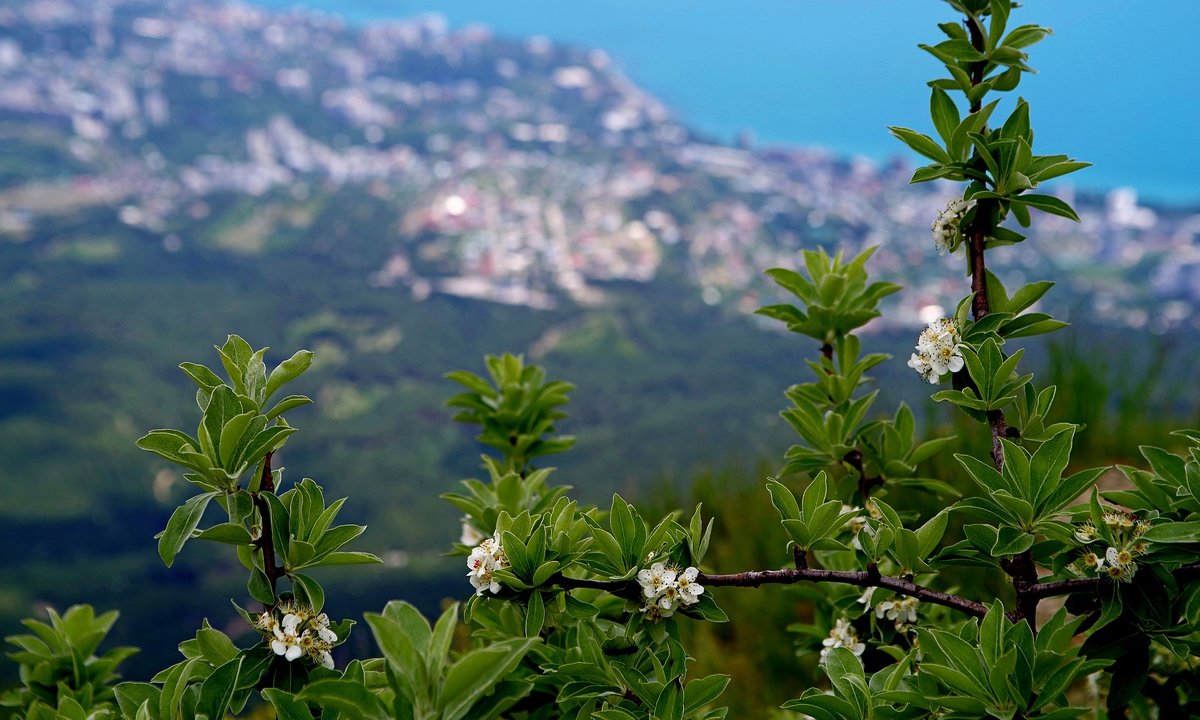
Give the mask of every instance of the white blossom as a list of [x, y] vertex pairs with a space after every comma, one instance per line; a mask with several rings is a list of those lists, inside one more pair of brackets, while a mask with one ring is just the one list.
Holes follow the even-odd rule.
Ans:
[[697, 603], [704, 591], [703, 586], [696, 582], [700, 571], [694, 567], [689, 567], [681, 571], [676, 567], [671, 567], [662, 562], [658, 562], [638, 572], [637, 579], [647, 601], [642, 611], [654, 618], [669, 617], [680, 607]]
[[490, 537], [482, 540], [472, 551], [467, 560], [468, 572], [468, 578], [475, 590], [477, 595], [483, 595], [486, 590], [494, 594], [499, 593], [501, 586], [494, 576], [495, 571], [508, 567], [509, 562], [498, 537]]
[[644, 569], [639, 572], [637, 577], [639, 583], [642, 587], [646, 598], [656, 598], [667, 588], [675, 585], [677, 571], [671, 568], [667, 568], [663, 562], [653, 563], [649, 569]]
[[306, 654], [315, 662], [327, 668], [333, 669], [333, 660], [330, 651], [337, 638], [337, 634], [330, 629], [328, 616], [323, 613], [314, 616], [311, 608], [298, 604], [282, 604], [276, 611], [266, 611], [255, 620], [254, 625], [264, 636], [274, 654], [284, 657], [288, 662], [293, 662]]
[[905, 597], [884, 601], [875, 606], [876, 617], [881, 619], [885, 617], [893, 622], [897, 631], [904, 631], [911, 625], [916, 623], [918, 618], [917, 611], [919, 600], [914, 597]]
[[1115, 581], [1124, 582], [1131, 582], [1137, 570], [1137, 564], [1134, 560], [1133, 552], [1126, 548], [1109, 547], [1106, 551], [1104, 561], [1107, 566], [1107, 575]]
[[703, 586], [696, 582], [699, 573], [695, 567], [689, 567], [678, 575], [676, 581], [679, 591], [679, 597], [681, 602], [685, 605], [689, 605], [699, 602], [700, 596], [704, 591]]
[[338, 638], [336, 634], [329, 628], [329, 618], [325, 613], [321, 613], [314, 618], [313, 625], [318, 637], [322, 640], [329, 643], [337, 642]]
[[848, 649], [856, 656], [861, 656], [865, 649], [865, 644], [859, 641], [848, 620], [840, 617], [836, 622], [828, 637], [822, 641], [823, 648], [820, 653], [820, 660], [824, 662], [833, 648], [841, 647]]
[[1110, 508], [1103, 512], [1099, 523], [1084, 523], [1076, 527], [1074, 537], [1082, 543], [1104, 541], [1102, 546], [1107, 545], [1104, 552], [1084, 552], [1076, 562], [1076, 570], [1087, 576], [1106, 576], [1114, 582], [1131, 582], [1138, 569], [1137, 558], [1149, 551], [1150, 543], [1141, 538], [1152, 525], [1146, 518], [1139, 518], [1137, 514]]
[[961, 370], [965, 364], [961, 351], [963, 346], [957, 323], [953, 318], [941, 318], [928, 325], [921, 333], [915, 348], [917, 352], [912, 354], [907, 365], [918, 372], [923, 379], [932, 384], [937, 383], [943, 375]]
[[932, 226], [935, 247], [941, 255], [948, 251], [952, 252], [957, 247], [960, 235], [961, 223], [966, 213], [973, 205], [974, 201], [966, 201], [960, 198], [954, 198], [949, 201], [944, 209], [940, 211]]
[[874, 586], [868, 586], [864, 591], [860, 597], [855, 601], [863, 606], [863, 610], [861, 612], [865, 613], [871, 608], [871, 599], [873, 594], [877, 588]]
[[471, 524], [464, 519], [461, 532], [460, 543], [467, 546], [477, 546], [485, 537], [475, 526]]

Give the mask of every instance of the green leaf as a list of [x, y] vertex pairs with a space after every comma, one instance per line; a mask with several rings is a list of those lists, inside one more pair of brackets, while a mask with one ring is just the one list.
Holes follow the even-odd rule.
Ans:
[[952, 139], [955, 130], [961, 122], [958, 108], [953, 101], [945, 91], [935, 87], [932, 91], [930, 105], [930, 114], [937, 132], [947, 146], [951, 148], [951, 155], [955, 155], [952, 145]]
[[813, 479], [803, 493], [801, 504], [802, 511], [801, 518], [807, 522], [811, 522], [818, 509], [825, 503], [827, 496], [827, 478], [824, 472], [820, 472]]
[[[274, 493], [265, 491], [258, 494], [260, 498], [264, 498], [269, 509], [269, 531], [272, 539], [275, 552], [286, 566], [288, 559], [288, 555], [290, 536], [290, 523], [288, 510], [278, 496]], [[262, 532], [266, 532], [268, 528], [264, 528]]]
[[299, 700], [292, 694], [276, 688], [267, 688], [262, 691], [262, 695], [270, 702], [275, 711], [278, 720], [314, 720], [305, 702]]
[[641, 547], [636, 547], [637, 535], [637, 528], [632, 510], [626, 501], [618, 495], [614, 494], [611, 506], [609, 518], [612, 533], [620, 545], [623, 557], [627, 559], [636, 558], [641, 551]]
[[1064, 201], [1055, 196], [1025, 193], [1012, 200], [1014, 204], [1019, 202], [1051, 214], [1070, 219], [1078, 222], [1080, 219], [1076, 212]]
[[1156, 525], [1147, 530], [1141, 539], [1157, 543], [1183, 543], [1200, 542], [1200, 521], [1188, 521], [1184, 522], [1170, 522]]
[[274, 420], [284, 413], [290, 410], [304, 405], [311, 404], [311, 399], [305, 396], [299, 395], [290, 395], [279, 401], [265, 416], [268, 422]]
[[254, 599], [267, 605], [275, 604], [275, 596], [269, 580], [263, 571], [256, 567], [251, 569], [251, 573], [247, 585], [248, 592]]
[[730, 681], [730, 675], [713, 674], [705, 677], [696, 679], [688, 682], [684, 689], [684, 713], [690, 715], [716, 700], [724, 692]]
[[1002, 177], [1000, 168], [990, 148], [986, 139], [979, 133], [970, 133], [969, 137], [979, 156], [983, 160], [989, 171], [993, 180], [998, 183], [1002, 181]]
[[300, 350], [290, 358], [284, 361], [272, 371], [266, 384], [264, 402], [268, 399], [283, 385], [295, 379], [310, 367], [313, 359], [313, 353], [308, 350]]
[[492, 692], [497, 683], [508, 676], [528, 651], [537, 643], [537, 639], [530, 638], [521, 640], [514, 639], [500, 642], [468, 652], [449, 669], [439, 699], [439, 707], [442, 711], [442, 720], [459, 720], [467, 715], [472, 706], [482, 697]]
[[1038, 183], [1084, 169], [1091, 166], [1093, 163], [1076, 161], [1061, 161], [1044, 166], [1029, 176], [1031, 180]]
[[429, 650], [426, 655], [428, 668], [431, 677], [437, 674], [448, 654], [458, 622], [459, 603], [452, 603], [440, 616], [433, 629], [430, 637]]
[[682, 720], [684, 713], [684, 694], [677, 679], [664, 684], [654, 703], [654, 712], [653, 717], [657, 720]]
[[220, 666], [232, 660], [237, 656], [239, 651], [230, 638], [220, 631], [210, 627], [206, 626], [197, 631], [196, 638], [198, 644], [205, 659], [214, 666]]
[[1049, 315], [1042, 313], [1027, 313], [1005, 323], [999, 332], [1004, 338], [1014, 339], [1039, 335], [1056, 331], [1068, 326], [1068, 323], [1053, 319]]
[[194, 466], [184, 460], [183, 452], [194, 452], [200, 449], [199, 442], [178, 430], [161, 429], [150, 432], [135, 443], [138, 448], [151, 452], [173, 462], [190, 467]]
[[533, 590], [530, 594], [526, 609], [525, 631], [525, 635], [532, 638], [539, 636], [545, 619], [545, 602], [542, 593], [537, 590]]
[[989, 5], [991, 20], [987, 38], [987, 48], [992, 49], [1000, 47], [1003, 35], [1006, 28], [1012, 5], [1010, 0], [990, 0]]
[[319, 612], [323, 606], [324, 602], [324, 592], [320, 583], [310, 576], [299, 573], [292, 573], [290, 576], [293, 582], [294, 588], [300, 590], [303, 597], [314, 612]]
[[1151, 446], [1140, 446], [1139, 450], [1149, 463], [1155, 474], [1176, 488], [1187, 487], [1187, 480], [1184, 459], [1158, 448]]
[[294, 433], [297, 429], [283, 425], [276, 425], [262, 430], [254, 436], [243, 451], [241, 459], [245, 462], [257, 462], [269, 452], [273, 451], [282, 446], [287, 437]]
[[1042, 280], [1028, 284], [1015, 292], [1012, 299], [1008, 301], [1008, 312], [1019, 313], [1025, 310], [1039, 300], [1054, 287], [1054, 283], [1047, 280]]
[[318, 561], [312, 563], [311, 567], [320, 566], [354, 565], [361, 564], [378, 564], [382, 562], [378, 557], [373, 554], [365, 552], [343, 552], [333, 552], [323, 557]]
[[203, 683], [200, 690], [199, 700], [196, 707], [198, 714], [203, 714], [213, 719], [219, 719], [224, 718], [236, 688], [243, 660], [240, 655], [230, 660], [213, 671]]
[[122, 682], [115, 686], [114, 693], [123, 718], [131, 718], [138, 714], [138, 709], [147, 704], [157, 709], [161, 693], [159, 688], [149, 683], [137, 682]]
[[160, 718], [173, 718], [180, 714], [181, 704], [188, 687], [189, 682], [194, 678], [197, 667], [202, 665], [199, 660], [189, 659], [176, 665], [165, 672], [162, 690], [159, 699], [159, 705], [158, 714]]
[[176, 556], [195, 530], [209, 502], [220, 493], [214, 492], [199, 494], [191, 498], [173, 512], [163, 533], [159, 538], [158, 549], [160, 557], [167, 567], [171, 567]]
[[203, 365], [187, 362], [179, 364], [179, 368], [193, 380], [199, 388], [203, 389], [210, 390], [224, 384], [222, 380], [210, 369]]
[[[431, 677], [421, 653], [399, 622], [383, 615], [367, 613], [363, 616], [371, 629], [376, 642], [400, 683], [401, 691], [414, 703], [418, 695], [423, 694]], [[440, 660], [436, 665], [440, 667]]]
[[1051, 29], [1031, 24], [1025, 24], [1014, 29], [1002, 40], [1002, 45], [1019, 49], [1027, 47], [1039, 42], [1047, 36], [1053, 34]]
[[229, 335], [226, 342], [222, 347], [216, 348], [226, 371], [234, 385], [234, 391], [244, 395], [245, 391], [244, 377], [246, 368], [254, 352], [248, 343], [238, 335]]
[[338, 679], [327, 679], [309, 683], [295, 696], [297, 700], [311, 702], [327, 709], [334, 710], [349, 718], [362, 718], [366, 720], [390, 720], [392, 715], [377, 696], [360, 683]]
[[951, 159], [944, 148], [927, 135], [905, 128], [892, 126], [888, 128], [891, 133], [919, 154], [941, 163], [950, 163]]
[[[203, 417], [198, 433], [202, 447], [206, 453], [215, 464], [220, 464], [222, 431], [227, 423], [235, 417], [243, 412], [241, 403], [234, 391], [227, 386], [222, 385], [214, 389]], [[205, 442], [206, 437], [208, 441], [207, 446]]]
[[393, 600], [387, 603], [383, 612], [384, 616], [397, 623], [413, 644], [417, 651], [422, 654], [428, 651], [431, 640], [431, 630], [428, 622], [422, 614], [413, 606], [406, 602]]
[[907, 461], [914, 466], [940, 453], [943, 449], [953, 445], [957, 438], [956, 436], [947, 436], [949, 437], [936, 438], [926, 441], [915, 447], [907, 459]]
[[221, 439], [218, 445], [221, 449], [221, 467], [229, 469], [235, 469], [235, 463], [240, 459], [233, 454], [240, 446], [247, 429], [259, 415], [253, 411], [230, 417], [221, 429]]
[[1068, 428], [1049, 439], [1034, 453], [1030, 461], [1030, 482], [1036, 499], [1034, 505], [1039, 505], [1047, 498], [1051, 496], [1061, 481], [1061, 476], [1070, 460], [1073, 444], [1074, 428]]
[[918, 553], [921, 558], [927, 558], [935, 550], [945, 534], [949, 518], [949, 509], [943, 509], [923, 524], [916, 532], [918, 543]]
[[199, 532], [194, 537], [198, 539], [236, 545], [248, 545], [252, 543], [253, 539], [243, 525], [232, 523], [222, 523]]

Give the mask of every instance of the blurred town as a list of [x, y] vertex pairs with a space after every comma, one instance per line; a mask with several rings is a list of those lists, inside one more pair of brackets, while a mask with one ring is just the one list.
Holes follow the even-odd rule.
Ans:
[[[952, 185], [907, 185], [912, 168], [899, 159], [883, 168], [865, 159], [839, 158], [819, 149], [757, 148], [748, 140], [733, 146], [705, 139], [628, 79], [602, 50], [562, 47], [542, 38], [500, 39], [483, 26], [453, 30], [439, 15], [353, 28], [335, 17], [309, 12], [272, 13], [249, 5], [127, 0], [34, 0], [0, 6], [0, 242], [36, 241], [81, 209], [109, 211], [113, 223], [159, 239], [163, 254], [200, 242], [242, 255], [270, 252], [276, 236], [303, 232], [332, 189], [353, 187], [387, 207], [393, 222], [371, 229], [390, 253], [363, 282], [421, 296], [445, 293], [544, 308], [563, 302], [602, 303], [610, 281], [648, 282], [667, 273], [684, 277], [706, 303], [750, 312], [766, 301], [763, 268], [796, 265], [800, 248], [878, 246], [874, 272], [907, 285], [896, 319], [908, 325], [952, 307], [964, 293], [953, 272], [961, 257], [937, 257], [929, 225], [954, 190]], [[1032, 241], [997, 256], [997, 269], [1011, 286], [1033, 277], [1071, 278], [1052, 302], [1058, 315], [1084, 312], [1105, 322], [1160, 331], [1200, 324], [1200, 211], [1143, 207], [1131, 189], [1080, 198], [1062, 183], [1050, 190], [1077, 204], [1083, 223], [1038, 217]], [[120, 258], [122, 234], [100, 233], [105, 237], [73, 250]], [[216, 218], [232, 197], [253, 198], [252, 205]]]

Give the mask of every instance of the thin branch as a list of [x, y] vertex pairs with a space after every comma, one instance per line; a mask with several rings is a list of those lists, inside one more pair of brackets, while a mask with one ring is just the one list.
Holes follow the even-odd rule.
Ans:
[[[990, 313], [990, 304], [987, 289], [987, 273], [985, 259], [986, 240], [991, 231], [999, 208], [996, 199], [983, 199], [976, 202], [973, 220], [966, 230], [973, 297], [972, 308], [973, 319], [977, 322]], [[1036, 633], [1036, 613], [1039, 597], [1033, 591], [1038, 584], [1037, 569], [1031, 551], [1028, 550], [1000, 564], [1011, 578], [1016, 598], [1014, 611], [1010, 614], [1016, 619], [1026, 618]], [[999, 472], [1003, 472], [1004, 462], [1002, 439], [1009, 434], [1003, 411], [990, 409], [986, 414], [991, 434], [992, 445], [991, 454], [994, 467]], [[969, 18], [966, 23], [972, 46], [978, 51], [985, 52], [985, 40], [981, 25]], [[980, 85], [984, 79], [987, 61], [971, 63], [969, 76], [973, 87]], [[971, 103], [971, 112], [978, 112], [982, 105], [982, 94]], [[973, 162], [978, 165], [982, 162], [978, 150], [974, 152]]]
[[884, 484], [884, 480], [882, 476], [875, 476], [869, 477], [865, 474], [862, 451], [855, 447], [843, 457], [843, 461], [856, 471], [858, 475], [858, 491], [863, 500], [864, 504], [870, 499], [870, 493], [873, 488]]
[[[275, 488], [274, 484], [271, 464], [273, 452], [268, 452], [264, 457], [262, 473], [258, 492], [252, 493], [253, 501], [259, 512], [261, 524], [260, 534], [255, 543], [262, 552], [263, 568], [274, 596], [278, 579], [284, 575], [284, 568], [276, 564], [273, 535], [271, 531], [270, 508], [262, 492], [274, 492]], [[271, 609], [271, 605], [266, 605], [267, 609]]]
[[[1085, 592], [1093, 592], [1103, 585], [1110, 582], [1107, 578], [1075, 578], [1066, 580], [1036, 583], [1028, 591], [1033, 597], [1040, 598], [1059, 596]], [[1177, 568], [1172, 574], [1177, 582], [1185, 583], [1200, 580], [1200, 561]]]
[[[965, 24], [969, 33], [972, 46], [981, 53], [985, 46], [982, 30], [978, 23], [968, 18]], [[969, 75], [972, 86], [977, 86], [983, 81], [987, 63], [986, 59], [977, 62], [971, 63]], [[970, 103], [970, 113], [979, 112], [982, 106], [982, 95]]]
[[[971, 616], [982, 618], [989, 610], [983, 604], [955, 595], [927, 588], [901, 578], [880, 575], [877, 569], [873, 568], [863, 571], [843, 571], [814, 568], [751, 571], [731, 574], [699, 574], [696, 581], [707, 587], [756, 587], [768, 584], [794, 584], [802, 582], [829, 582], [864, 587], [881, 587], [900, 594], [957, 610]], [[632, 581], [583, 579], [560, 576], [551, 581], [564, 589], [584, 588], [605, 590], [617, 594], [634, 589], [635, 585]]]

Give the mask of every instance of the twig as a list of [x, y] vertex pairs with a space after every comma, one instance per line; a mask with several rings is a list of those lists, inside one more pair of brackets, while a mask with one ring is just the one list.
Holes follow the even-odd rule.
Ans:
[[[974, 218], [966, 231], [971, 271], [971, 286], [973, 294], [972, 314], [976, 323], [991, 312], [987, 288], [987, 273], [985, 259], [985, 244], [998, 210], [998, 203], [992, 199], [982, 199], [976, 202]], [[1028, 550], [1000, 564], [1011, 578], [1016, 597], [1015, 610], [1011, 614], [1014, 619], [1026, 618], [1036, 633], [1036, 613], [1039, 597], [1031, 591], [1038, 585], [1036, 565], [1031, 552]], [[993, 465], [998, 472], [1003, 472], [1004, 462], [1002, 438], [1008, 436], [1008, 427], [1002, 411], [996, 409], [985, 412], [991, 433]], [[978, 23], [969, 18], [966, 23], [972, 45], [977, 51], [985, 52], [985, 43], [982, 29]], [[969, 75], [973, 87], [983, 82], [987, 61], [972, 62]], [[981, 95], [971, 103], [971, 112], [978, 112], [983, 104]], [[978, 164], [982, 162], [977, 150], [972, 161]]]
[[870, 499], [870, 493], [872, 488], [883, 485], [884, 481], [883, 477], [877, 475], [870, 477], [865, 474], [862, 451], [855, 447], [843, 457], [843, 461], [849, 465], [858, 473], [858, 490], [864, 504]]
[[[1035, 583], [1028, 591], [1033, 597], [1040, 598], [1059, 596], [1094, 591], [1106, 583], [1111, 582], [1105, 578], [1076, 578], [1065, 580]], [[1200, 580], [1200, 562], [1180, 566], [1172, 574], [1177, 582], [1185, 583]]]
[[[275, 594], [278, 579], [284, 575], [284, 568], [276, 564], [274, 545], [271, 529], [270, 508], [262, 492], [274, 492], [275, 488], [273, 481], [271, 464], [273, 452], [268, 452], [264, 457], [262, 473], [258, 491], [252, 494], [253, 501], [259, 512], [261, 523], [260, 535], [255, 543], [262, 552], [264, 574], [267, 578], [273, 595]], [[271, 605], [267, 604], [266, 609], [272, 609]]]

